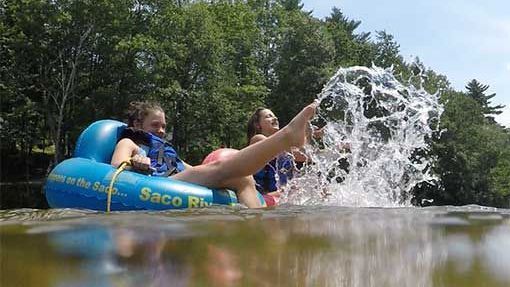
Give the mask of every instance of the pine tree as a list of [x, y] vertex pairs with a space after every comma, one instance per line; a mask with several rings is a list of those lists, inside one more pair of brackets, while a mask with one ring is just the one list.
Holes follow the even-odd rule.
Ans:
[[492, 106], [490, 100], [496, 95], [495, 93], [487, 95], [485, 93], [488, 89], [490, 85], [484, 85], [478, 82], [475, 78], [468, 83], [466, 87], [467, 91], [467, 96], [475, 100], [481, 105], [483, 113], [489, 119], [493, 121], [495, 119], [487, 115], [498, 115], [502, 113], [501, 109], [505, 107], [504, 105], [500, 105]]

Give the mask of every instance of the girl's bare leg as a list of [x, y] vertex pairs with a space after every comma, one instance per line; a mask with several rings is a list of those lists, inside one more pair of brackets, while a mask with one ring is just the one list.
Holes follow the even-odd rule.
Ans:
[[315, 102], [306, 107], [286, 126], [271, 136], [265, 139], [247, 147], [241, 150], [236, 154], [222, 161], [222, 169], [231, 177], [247, 176], [255, 173], [276, 156], [292, 147], [300, 147], [304, 145], [306, 140], [306, 134], [308, 122], [315, 113], [317, 105]]
[[255, 187], [255, 182], [252, 176], [234, 177], [229, 177], [227, 173], [222, 168], [222, 160], [210, 164], [191, 167], [171, 177], [174, 179], [198, 184], [212, 188], [228, 188], [236, 191], [239, 202], [250, 208], [256, 208], [263, 207], [257, 195], [258, 192]]
[[245, 179], [250, 177], [276, 156], [282, 152], [289, 149], [294, 146], [299, 147], [305, 143], [306, 137], [307, 125], [310, 118], [314, 115], [317, 105], [316, 103], [312, 103], [303, 109], [289, 124], [279, 131], [266, 139], [249, 146], [228, 158], [206, 165], [195, 166], [173, 176], [172, 178], [188, 182], [199, 184], [213, 188], [229, 188], [238, 190], [238, 195], [241, 202], [249, 207], [261, 207], [257, 197], [254, 181]]
[[239, 202], [245, 205], [250, 208], [254, 208], [265, 207], [265, 204], [262, 205], [258, 197], [258, 192], [255, 188], [255, 182], [252, 176], [248, 176], [246, 177], [236, 178], [227, 183], [230, 188], [236, 190], [236, 194]]

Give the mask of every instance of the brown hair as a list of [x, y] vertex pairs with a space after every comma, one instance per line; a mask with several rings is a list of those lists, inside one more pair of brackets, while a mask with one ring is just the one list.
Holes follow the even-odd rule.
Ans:
[[258, 125], [260, 118], [260, 113], [268, 108], [260, 107], [255, 110], [255, 111], [251, 116], [248, 122], [247, 127], [247, 137], [248, 145], [249, 145], [251, 138], [257, 134], [260, 133], [260, 129]]
[[138, 101], [130, 102], [129, 107], [127, 111], [127, 121], [128, 127], [134, 127], [134, 123], [137, 121], [142, 122], [149, 113], [159, 111], [164, 112], [160, 105], [156, 103], [146, 101], [142, 102]]

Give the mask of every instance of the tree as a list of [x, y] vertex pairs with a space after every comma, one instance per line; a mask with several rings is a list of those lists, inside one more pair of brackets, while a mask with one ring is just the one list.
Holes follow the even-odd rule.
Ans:
[[374, 51], [373, 46], [369, 41], [370, 33], [364, 33], [356, 34], [355, 31], [361, 23], [361, 21], [350, 19], [343, 14], [339, 8], [334, 7], [332, 10], [331, 15], [325, 19], [325, 25], [329, 35], [334, 44], [334, 66], [344, 66], [361, 65], [370, 66], [374, 58]]
[[389, 34], [384, 31], [377, 31], [376, 33], [375, 54], [374, 64], [380, 67], [386, 68], [392, 66], [397, 66], [397, 73], [401, 65], [402, 66], [404, 61], [400, 55], [400, 46], [394, 39], [393, 35]]
[[510, 207], [510, 143], [507, 143], [505, 150], [501, 151], [497, 158], [497, 162], [496, 166], [491, 169], [489, 173], [489, 188], [492, 192], [489, 194], [493, 195], [490, 200], [500, 206], [505, 207]]
[[257, 55], [260, 33], [256, 24], [256, 16], [250, 6], [239, 2], [220, 1], [214, 4], [196, 3], [182, 7], [168, 5], [158, 10], [151, 22], [151, 26], [144, 42], [145, 57], [144, 62], [154, 89], [150, 97], [164, 103], [172, 132], [172, 140], [177, 149], [191, 162], [196, 163], [201, 161], [203, 155], [222, 145], [238, 147], [245, 143], [244, 136], [245, 124], [249, 112], [262, 103], [267, 92], [261, 71], [257, 65]]
[[24, 103], [34, 103], [34, 108], [41, 117], [37, 122], [45, 126], [37, 135], [41, 140], [50, 138], [55, 148], [55, 163], [69, 155], [79, 132], [94, 119], [119, 114], [119, 104], [130, 99], [140, 88], [135, 62], [136, 52], [127, 41], [139, 29], [143, 31], [141, 7], [136, 8], [136, 1], [49, 1], [8, 1], [3, 11], [2, 26], [5, 33], [2, 41], [5, 53], [5, 72], [9, 93], [20, 99], [11, 101], [13, 110]]
[[281, 32], [275, 45], [278, 57], [274, 67], [274, 86], [270, 87], [271, 93], [267, 103], [280, 118], [283, 124], [287, 123], [292, 117], [296, 113], [302, 108], [303, 103], [310, 103], [321, 90], [323, 85], [332, 73], [331, 62], [333, 58], [333, 48], [331, 40], [322, 28], [321, 22], [301, 11], [294, 11], [279, 10], [278, 14]]
[[284, 10], [289, 11], [301, 11], [304, 6], [305, 5], [301, 3], [301, 0], [279, 0], [280, 4]]
[[488, 85], [484, 85], [478, 82], [475, 78], [468, 83], [466, 87], [467, 91], [467, 95], [476, 101], [482, 108], [483, 114], [487, 116], [492, 122], [495, 122], [493, 117], [489, 115], [497, 115], [502, 113], [501, 109], [506, 106], [502, 105], [490, 106], [491, 104], [490, 100], [496, 95], [495, 93], [488, 95], [485, 94], [489, 87]]
[[441, 119], [441, 132], [435, 135], [431, 153], [437, 160], [432, 168], [433, 172], [440, 178], [437, 186], [425, 184], [416, 188], [414, 192], [418, 203], [423, 199], [434, 199], [433, 204], [437, 205], [448, 204], [455, 205], [474, 204], [507, 207], [509, 203], [509, 194], [505, 187], [510, 183], [510, 179], [505, 175], [510, 171], [507, 169], [508, 159], [506, 154], [509, 147], [508, 134], [502, 129], [492, 124], [484, 117], [483, 110], [478, 102], [462, 93], [453, 91], [448, 91], [442, 94], [445, 102], [445, 109]]

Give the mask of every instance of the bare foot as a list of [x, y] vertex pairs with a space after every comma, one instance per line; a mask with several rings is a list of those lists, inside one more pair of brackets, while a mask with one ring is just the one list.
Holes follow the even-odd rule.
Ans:
[[306, 141], [306, 133], [308, 126], [308, 122], [314, 115], [318, 105], [319, 104], [315, 101], [304, 108], [303, 108], [301, 112], [296, 115], [288, 125], [284, 127], [286, 134], [286, 139], [290, 146], [299, 147], [303, 146]]

